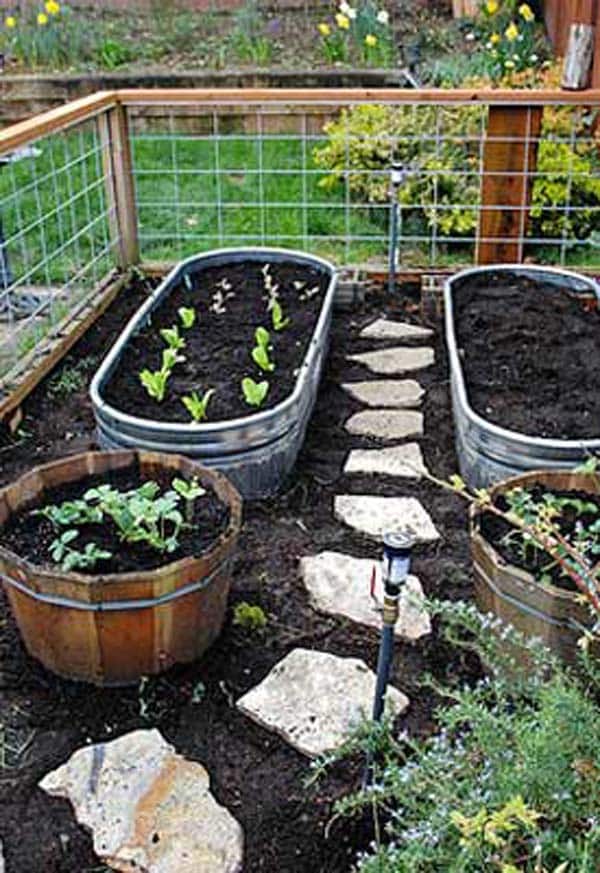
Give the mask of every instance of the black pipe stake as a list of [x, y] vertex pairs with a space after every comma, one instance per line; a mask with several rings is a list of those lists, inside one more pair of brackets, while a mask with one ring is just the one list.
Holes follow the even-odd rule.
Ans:
[[[383, 537], [383, 551], [382, 576], [384, 588], [384, 596], [382, 618], [382, 629], [378, 659], [377, 676], [372, 718], [375, 723], [381, 721], [385, 705], [385, 699], [393, 658], [395, 628], [399, 613], [399, 599], [401, 591], [406, 583], [410, 568], [411, 553], [416, 541], [415, 533], [409, 526], [392, 532], [385, 533]], [[373, 774], [373, 754], [369, 749], [363, 780], [363, 789], [371, 783]]]

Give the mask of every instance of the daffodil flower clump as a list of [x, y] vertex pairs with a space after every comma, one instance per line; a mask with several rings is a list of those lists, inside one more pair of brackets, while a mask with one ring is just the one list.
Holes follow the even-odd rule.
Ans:
[[80, 47], [82, 37], [81, 28], [76, 28], [71, 17], [71, 10], [55, 0], [47, 0], [38, 6], [19, 4], [18, 10], [8, 10], [0, 23], [0, 48], [9, 59], [29, 68], [36, 69], [47, 67], [59, 69], [70, 66]]
[[336, 7], [330, 19], [318, 21], [316, 28], [321, 37], [324, 56], [327, 62], [336, 64], [351, 62], [365, 63], [371, 65], [389, 66], [393, 61], [393, 34], [387, 9], [378, 7], [368, 0], [353, 6], [344, 0]]
[[527, 3], [522, 3], [517, 0], [484, 0], [481, 4], [480, 15], [466, 35], [467, 41], [473, 43], [484, 56], [490, 77], [495, 81], [538, 65], [540, 61], [541, 43], [538, 39], [539, 30], [532, 7]]

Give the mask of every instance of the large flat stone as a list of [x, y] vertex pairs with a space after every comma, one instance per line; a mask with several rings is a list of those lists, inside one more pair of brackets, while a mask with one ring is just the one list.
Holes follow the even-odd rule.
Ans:
[[[363, 661], [355, 658], [343, 658], [327, 653], [298, 648], [291, 652], [275, 666], [264, 680], [240, 699], [237, 704], [238, 708], [249, 717], [267, 729], [275, 732], [302, 753], [312, 757], [337, 748], [363, 719], [371, 716], [375, 689], [376, 677]], [[389, 686], [386, 696], [386, 712], [395, 715], [402, 713], [409, 704], [408, 698], [395, 688]]]
[[420, 502], [414, 497], [381, 497], [369, 495], [337, 495], [334, 499], [334, 515], [341, 521], [360, 532], [378, 539], [386, 532], [410, 526], [420, 542], [431, 542], [439, 539], [439, 533], [435, 527], [431, 518]]
[[352, 397], [370, 407], [383, 408], [409, 408], [419, 406], [424, 394], [424, 390], [419, 383], [413, 380], [394, 380], [390, 379], [347, 383], [342, 384], [341, 388]]
[[420, 479], [423, 473], [427, 473], [421, 449], [419, 445], [413, 442], [380, 449], [355, 449], [350, 452], [345, 462], [344, 473], [371, 474], [376, 474], [407, 478]]
[[373, 409], [360, 411], [351, 416], [345, 423], [345, 428], [347, 432], [353, 435], [371, 437], [384, 440], [396, 440], [423, 435], [423, 417], [422, 413], [410, 410]]
[[205, 768], [178, 755], [157, 730], [137, 730], [110, 742], [85, 747], [76, 751], [66, 763], [43, 778], [39, 786], [49, 794], [69, 799], [74, 808], [78, 822], [92, 830], [95, 853], [115, 870], [142, 873], [240, 873], [243, 862], [243, 831], [228, 810], [216, 803], [209, 790], [209, 777]]
[[360, 333], [360, 338], [379, 340], [383, 340], [416, 341], [428, 339], [432, 336], [432, 331], [427, 328], [414, 325], [409, 323], [396, 321], [382, 318], [378, 318], [363, 329]]
[[[375, 567], [375, 593], [380, 604], [383, 597], [381, 566], [380, 562], [327, 551], [314, 556], [303, 557], [300, 561], [300, 572], [312, 604], [317, 610], [349, 619], [360, 624], [379, 629], [382, 622], [380, 613], [376, 608], [370, 596], [370, 580]], [[431, 624], [429, 616], [423, 605], [423, 592], [419, 580], [410, 574], [399, 598], [399, 618], [394, 630], [397, 637], [413, 641], [431, 632]]]
[[348, 360], [364, 365], [373, 373], [390, 376], [423, 369], [434, 364], [434, 352], [432, 348], [426, 347], [396, 347], [387, 349], [348, 356]]

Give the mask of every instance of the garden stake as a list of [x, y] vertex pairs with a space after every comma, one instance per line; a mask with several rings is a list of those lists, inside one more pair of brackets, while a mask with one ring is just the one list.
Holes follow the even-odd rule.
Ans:
[[397, 162], [392, 162], [390, 169], [390, 195], [391, 205], [390, 228], [389, 259], [389, 275], [388, 290], [391, 296], [395, 292], [396, 272], [396, 264], [398, 241], [399, 209], [399, 190], [406, 178], [406, 171], [404, 165]]
[[[412, 550], [416, 542], [415, 531], [409, 526], [383, 534], [383, 545], [382, 578], [384, 590], [382, 617], [382, 630], [378, 660], [376, 688], [373, 709], [373, 721], [377, 722], [381, 720], [384, 710], [385, 698], [393, 656], [394, 634], [399, 612], [399, 599], [401, 591], [406, 583], [409, 574]], [[369, 750], [363, 782], [364, 788], [370, 783], [372, 776], [372, 752]]]

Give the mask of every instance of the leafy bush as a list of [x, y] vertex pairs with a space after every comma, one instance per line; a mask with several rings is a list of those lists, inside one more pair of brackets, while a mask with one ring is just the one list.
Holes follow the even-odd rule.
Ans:
[[[464, 604], [435, 604], [434, 609], [443, 619], [446, 635], [455, 644], [476, 651], [491, 668], [491, 674], [473, 687], [441, 688], [432, 680], [428, 682], [451, 703], [436, 712], [440, 732], [425, 740], [395, 736], [389, 725], [366, 727], [335, 757], [374, 746], [378, 750], [372, 785], [338, 803], [337, 813], [352, 814], [368, 808], [375, 810], [377, 840], [359, 862], [360, 873], [593, 873], [600, 868], [600, 668], [582, 654], [583, 679], [559, 665], [541, 645], [524, 641], [519, 634]], [[525, 645], [529, 670], [516, 672]]]
[[[323, 127], [329, 141], [315, 148], [313, 155], [316, 165], [330, 173], [318, 183], [326, 189], [334, 188], [347, 180], [351, 194], [360, 202], [377, 204], [388, 202], [388, 169], [393, 159], [404, 163], [411, 171], [399, 194], [400, 203], [407, 208], [419, 233], [426, 234], [434, 230], [441, 236], [472, 236], [476, 228], [480, 195], [479, 162], [479, 138], [485, 123], [483, 107], [465, 106], [440, 108], [425, 106], [393, 106], [378, 104], [344, 109], [336, 119]], [[533, 181], [529, 236], [546, 239], [576, 238], [583, 241], [591, 236], [600, 206], [600, 188], [598, 143], [592, 132], [594, 118], [569, 107], [548, 107], [544, 111], [536, 174]], [[557, 64], [522, 72], [500, 82], [500, 86], [558, 88], [561, 67]], [[481, 89], [490, 86], [489, 79], [477, 78], [464, 83], [465, 87]]]

